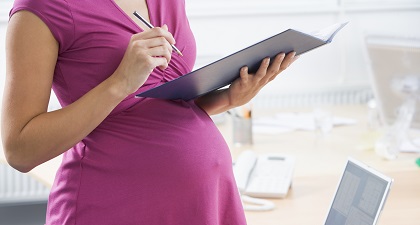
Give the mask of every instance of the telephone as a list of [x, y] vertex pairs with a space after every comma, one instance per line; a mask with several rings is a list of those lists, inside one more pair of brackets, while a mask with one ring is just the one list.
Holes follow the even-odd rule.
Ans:
[[235, 178], [239, 191], [243, 198], [242, 200], [253, 204], [262, 205], [266, 204], [261, 210], [267, 210], [272, 208], [267, 206], [268, 202], [261, 202], [262, 199], [254, 199], [257, 198], [285, 198], [291, 185], [295, 164], [295, 157], [290, 155], [274, 154], [267, 154], [259, 156], [254, 152], [250, 150], [246, 150], [238, 156], [233, 168]]

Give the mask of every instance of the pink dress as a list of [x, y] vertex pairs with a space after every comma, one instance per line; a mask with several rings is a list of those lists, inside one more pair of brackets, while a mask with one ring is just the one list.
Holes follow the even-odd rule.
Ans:
[[[159, 224], [194, 225], [239, 225], [246, 224], [243, 210], [232, 172], [232, 160], [228, 147], [219, 131], [207, 114], [192, 101], [175, 101], [146, 98], [134, 98], [133, 94], [120, 103], [106, 119], [84, 139], [64, 154], [62, 163], [56, 175], [49, 199], [46, 224], [85, 224], [89, 225], [124, 224], [136, 224], [155, 225]], [[53, 81], [53, 88], [63, 108], [75, 101], [112, 74], [119, 65], [132, 34], [142, 31], [112, 0], [15, 0], [11, 15], [20, 10], [27, 10], [35, 14], [47, 25], [59, 44], [59, 53]], [[182, 75], [192, 70], [195, 61], [196, 51], [195, 42], [186, 16], [184, 0], [148, 0], [148, 4], [151, 21], [155, 26], [167, 25], [177, 41], [176, 46], [184, 53], [183, 57], [173, 53], [169, 67], [165, 70], [155, 69], [147, 81], [137, 92], [159, 85]]]

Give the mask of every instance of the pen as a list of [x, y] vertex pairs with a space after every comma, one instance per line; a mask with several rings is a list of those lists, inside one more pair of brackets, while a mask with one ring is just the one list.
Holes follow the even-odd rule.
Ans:
[[230, 115], [231, 115], [235, 117], [240, 118], [240, 117], [236, 111], [237, 110], [232, 109], [230, 110], [225, 111]]
[[[135, 10], [133, 14], [144, 23], [147, 27], [152, 28], [153, 28], [155, 27], [151, 24], [138, 13], [137, 14], [137, 10], [136, 12]], [[174, 51], [175, 50], [179, 55], [183, 56], [182, 52], [177, 48], [176, 47], [175, 45], [171, 44], [171, 45]]]

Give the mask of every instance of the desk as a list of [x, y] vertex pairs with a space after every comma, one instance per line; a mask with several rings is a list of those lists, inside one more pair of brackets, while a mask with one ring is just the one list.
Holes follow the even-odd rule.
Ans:
[[[411, 225], [420, 225], [420, 168], [415, 163], [415, 159], [420, 157], [419, 153], [400, 153], [399, 157], [392, 161], [384, 160], [374, 153], [372, 146], [374, 139], [372, 133], [367, 126], [367, 109], [363, 106], [343, 106], [330, 109], [334, 116], [353, 118], [358, 120], [357, 125], [335, 127], [328, 137], [319, 137], [314, 132], [302, 131], [272, 135], [264, 135], [254, 134], [254, 145], [249, 148], [236, 148], [231, 144], [232, 138], [231, 122], [228, 117], [226, 122], [219, 126], [231, 147], [233, 159], [244, 149], [251, 149], [258, 153], [278, 152], [296, 155], [297, 159], [292, 187], [285, 199], [274, 200], [276, 206], [275, 210], [266, 212], [245, 212], [249, 225], [266, 225], [317, 224], [323, 224], [348, 156], [350, 156], [363, 162], [391, 177], [395, 180], [391, 188], [389, 196], [379, 220], [379, 225], [394, 225], [398, 224]], [[257, 117], [266, 113], [253, 110], [253, 116]]]

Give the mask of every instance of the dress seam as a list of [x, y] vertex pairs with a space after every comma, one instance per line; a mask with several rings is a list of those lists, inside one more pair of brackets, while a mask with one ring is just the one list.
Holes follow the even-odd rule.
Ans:
[[68, 93], [71, 93], [70, 87], [69, 86], [65, 75], [64, 75], [59, 62], [58, 64], [57, 62], [57, 70], [59, 73], [60, 74], [55, 74], [56, 77], [58, 75], [62, 77], [65, 88], [67, 90], [66, 95], [67, 100], [70, 102], [74, 102], [74, 101], [70, 94]]
[[[67, 0], [63, 1], [66, 3], [68, 11], [70, 15], [73, 22], [72, 24], [73, 30], [73, 34], [71, 43], [74, 44], [76, 37], [76, 32], [75, 19], [72, 11]], [[64, 53], [64, 50], [63, 51]]]
[[82, 140], [81, 144], [82, 142], [84, 146], [83, 145], [82, 155], [80, 159], [80, 168], [79, 179], [79, 183], [77, 191], [75, 206], [74, 225], [78, 224], [77, 223], [78, 205], [80, 193], [80, 188], [82, 183], [83, 169], [83, 160], [85, 156], [85, 152], [86, 146]]

